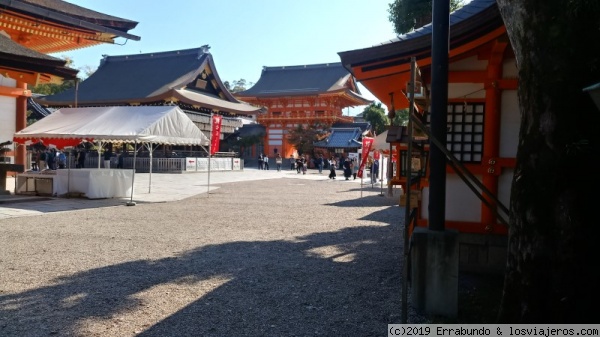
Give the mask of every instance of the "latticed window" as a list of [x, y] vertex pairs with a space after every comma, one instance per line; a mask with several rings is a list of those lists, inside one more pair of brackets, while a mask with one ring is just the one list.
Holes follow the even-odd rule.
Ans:
[[[481, 163], [483, 151], [485, 103], [449, 103], [447, 111], [447, 148], [461, 163]], [[428, 114], [426, 123], [430, 124], [430, 115]]]

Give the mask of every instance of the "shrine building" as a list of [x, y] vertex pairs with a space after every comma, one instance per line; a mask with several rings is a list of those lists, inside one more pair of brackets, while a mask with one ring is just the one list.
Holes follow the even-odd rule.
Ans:
[[[27, 99], [32, 95], [29, 87], [47, 83], [61, 83], [63, 79], [75, 79], [78, 71], [68, 67], [66, 61], [45, 54], [63, 52], [106, 43], [115, 43], [115, 39], [120, 38], [137, 41], [141, 38], [127, 32], [137, 26], [137, 22], [97, 12], [61, 0], [0, 0], [0, 142], [12, 140], [14, 133], [26, 127], [27, 111]], [[24, 146], [18, 146], [15, 151], [7, 152], [6, 157], [11, 163], [25, 164], [26, 151]]]
[[[518, 70], [505, 27], [495, 0], [474, 0], [450, 14], [448, 70], [447, 132], [445, 142], [447, 150], [503, 205], [509, 205], [512, 180], [516, 161], [520, 120], [517, 92]], [[411, 58], [415, 58], [420, 73], [414, 86], [417, 109], [428, 124], [429, 118], [429, 97], [432, 73], [432, 25], [428, 24], [393, 40], [367, 48], [339, 53], [343, 65], [391, 111], [409, 107], [409, 87], [411, 68]], [[472, 264], [492, 268], [504, 265], [507, 227], [500, 218], [508, 219], [508, 215], [499, 206], [489, 207], [474, 193], [448, 163], [446, 167], [445, 228], [456, 229], [462, 234], [485, 235], [469, 241], [461, 241], [461, 267], [465, 268]], [[416, 194], [423, 196], [418, 202], [418, 226], [426, 226], [429, 218], [429, 193], [428, 168]], [[406, 184], [406, 177], [401, 176], [402, 169], [397, 169], [393, 180]], [[397, 153], [407, 144], [395, 144]]]
[[[203, 46], [198, 48], [151, 53], [103, 57], [97, 70], [76, 88], [72, 88], [61, 93], [35, 99], [41, 106], [54, 108], [69, 107], [178, 105], [193, 122], [205, 133], [210, 132], [210, 114], [218, 114], [223, 116], [221, 134], [222, 139], [242, 126], [241, 117], [253, 119], [264, 109], [240, 101], [233, 96], [221, 81], [208, 46]], [[188, 148], [189, 151], [200, 150]]]
[[248, 90], [233, 94], [238, 98], [251, 104], [267, 108], [267, 113], [258, 116], [257, 121], [267, 129], [263, 141], [263, 148], [256, 151], [266, 153], [270, 157], [278, 153], [286, 159], [291, 155], [297, 156], [297, 150], [287, 140], [288, 131], [299, 126], [308, 127], [320, 124], [328, 128], [334, 123], [339, 122], [353, 123], [353, 117], [343, 115], [344, 108], [371, 104], [371, 101], [362, 96], [355, 80], [351, 73], [343, 67], [341, 63], [330, 63], [298, 66], [264, 67], [257, 83]]

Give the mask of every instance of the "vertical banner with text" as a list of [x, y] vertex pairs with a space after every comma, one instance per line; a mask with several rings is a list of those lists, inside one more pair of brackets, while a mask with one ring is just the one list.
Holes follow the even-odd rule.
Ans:
[[374, 137], [363, 137], [362, 142], [362, 157], [359, 169], [357, 173], [357, 177], [362, 178], [363, 176], [363, 172], [366, 165], [369, 153], [371, 149], [371, 147], [374, 141]]
[[218, 115], [213, 115], [212, 118], [211, 140], [210, 149], [210, 155], [214, 155], [219, 149], [219, 148], [221, 129], [222, 116]]

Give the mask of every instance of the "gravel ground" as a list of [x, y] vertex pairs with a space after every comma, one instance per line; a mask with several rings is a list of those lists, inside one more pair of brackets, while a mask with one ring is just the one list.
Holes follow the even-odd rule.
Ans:
[[[223, 184], [215, 191], [176, 202], [98, 208], [0, 220], [0, 336], [347, 336], [385, 336], [388, 323], [400, 323], [402, 252], [401, 220], [404, 210], [397, 206], [397, 199], [379, 196], [380, 189], [365, 188], [361, 199], [360, 185], [344, 181], [282, 179]], [[408, 322], [423, 322], [424, 318], [411, 311]]]

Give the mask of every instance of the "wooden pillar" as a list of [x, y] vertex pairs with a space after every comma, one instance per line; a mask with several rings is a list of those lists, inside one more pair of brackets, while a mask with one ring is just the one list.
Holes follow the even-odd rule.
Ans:
[[[494, 164], [498, 162], [500, 137], [501, 111], [501, 91], [498, 87], [498, 80], [502, 79], [502, 67], [504, 51], [507, 45], [506, 43], [497, 41], [494, 47], [488, 64], [486, 89], [486, 102], [484, 133], [484, 140], [482, 164], [484, 166], [482, 183], [493, 195], [498, 196], [498, 184], [499, 168]], [[481, 223], [485, 225], [487, 230], [491, 231], [497, 220], [492, 209], [482, 203], [481, 207]], [[489, 203], [493, 205], [492, 201], [486, 197]]]
[[[27, 100], [28, 96], [24, 95], [21, 95], [16, 98], [16, 117], [15, 130], [18, 131], [23, 130], [27, 125]], [[26, 165], [26, 150], [25, 145], [21, 144], [17, 147], [15, 155], [15, 163], [17, 164]], [[17, 85], [18, 88], [22, 88], [24, 92], [27, 91], [27, 83], [22, 82], [18, 80]]]

